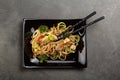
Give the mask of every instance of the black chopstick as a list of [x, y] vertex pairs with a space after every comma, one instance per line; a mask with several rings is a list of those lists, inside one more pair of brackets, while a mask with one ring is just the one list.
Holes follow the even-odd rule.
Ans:
[[74, 25], [70, 27], [66, 30], [62, 32], [62, 33], [58, 35], [58, 37], [66, 33], [66, 32], [79, 25], [83, 22], [91, 17], [96, 14], [96, 11], [93, 12], [84, 18], [80, 21], [78, 22]]
[[96, 23], [104, 19], [106, 17], [103, 16], [99, 18], [98, 18], [93, 21], [89, 23], [84, 26], [83, 26], [76, 30], [72, 32], [62, 36], [58, 36], [58, 39], [55, 41], [61, 40], [59, 39], [63, 39], [67, 37], [72, 34], [79, 32], [81, 29], [86, 28], [89, 26], [91, 26], [91, 25]]

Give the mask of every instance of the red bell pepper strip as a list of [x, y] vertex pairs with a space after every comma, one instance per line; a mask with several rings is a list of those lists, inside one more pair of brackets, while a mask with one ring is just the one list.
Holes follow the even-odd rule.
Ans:
[[40, 35], [39, 35], [37, 39], [37, 43], [40, 44], [41, 39], [45, 37], [45, 36], [46, 35], [42, 34]]

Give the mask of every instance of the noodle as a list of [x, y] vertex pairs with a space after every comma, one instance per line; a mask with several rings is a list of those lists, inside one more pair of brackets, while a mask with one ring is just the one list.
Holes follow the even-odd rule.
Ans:
[[[78, 35], [71, 35], [68, 37], [64, 39], [58, 40], [60, 41], [52, 42], [52, 40], [57, 39], [57, 35], [58, 35], [62, 32], [66, 30], [68, 27], [65, 26], [67, 25], [63, 22], [59, 22], [61, 23], [58, 23], [57, 27], [54, 26], [51, 28], [50, 29], [48, 32], [45, 32], [41, 33], [38, 28], [37, 30], [36, 30], [31, 37], [33, 39], [29, 42], [32, 44], [32, 48], [33, 56], [34, 58], [39, 56], [40, 55], [45, 54], [53, 60], [58, 59], [62, 60], [66, 60], [67, 55], [71, 54], [69, 53], [74, 53], [76, 49], [76, 45], [77, 47], [79, 40], [80, 42], [80, 36]], [[45, 43], [50, 42], [47, 44]]]

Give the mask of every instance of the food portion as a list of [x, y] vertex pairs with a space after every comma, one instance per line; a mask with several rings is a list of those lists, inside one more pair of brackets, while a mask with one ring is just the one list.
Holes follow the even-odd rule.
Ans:
[[[70, 54], [75, 53], [76, 49], [77, 46], [79, 41], [80, 41], [80, 36], [78, 35], [72, 35], [72, 34], [68, 37], [67, 37], [64, 39], [59, 40], [57, 41], [53, 41], [57, 39], [57, 37], [61, 32], [65, 31], [68, 27], [65, 26], [67, 25], [63, 22], [61, 22], [56, 25], [58, 26], [54, 26], [49, 29], [46, 25], [40, 25], [35, 31], [31, 37], [31, 41], [30, 42], [32, 45], [33, 58], [39, 58], [40, 62], [42, 63], [47, 61], [49, 59], [47, 58], [54, 60], [58, 59], [62, 60], [66, 60], [66, 57]], [[68, 32], [64, 33], [66, 34], [70, 33]], [[72, 29], [71, 31], [73, 31]]]

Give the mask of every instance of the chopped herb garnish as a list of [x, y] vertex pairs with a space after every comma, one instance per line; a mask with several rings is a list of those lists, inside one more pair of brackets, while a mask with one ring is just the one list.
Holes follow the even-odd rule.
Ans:
[[38, 57], [41, 64], [42, 63], [47, 62], [48, 58], [49, 57], [45, 54], [43, 54]]
[[40, 25], [39, 27], [40, 33], [46, 32], [50, 29], [47, 28], [49, 27], [45, 25]]

